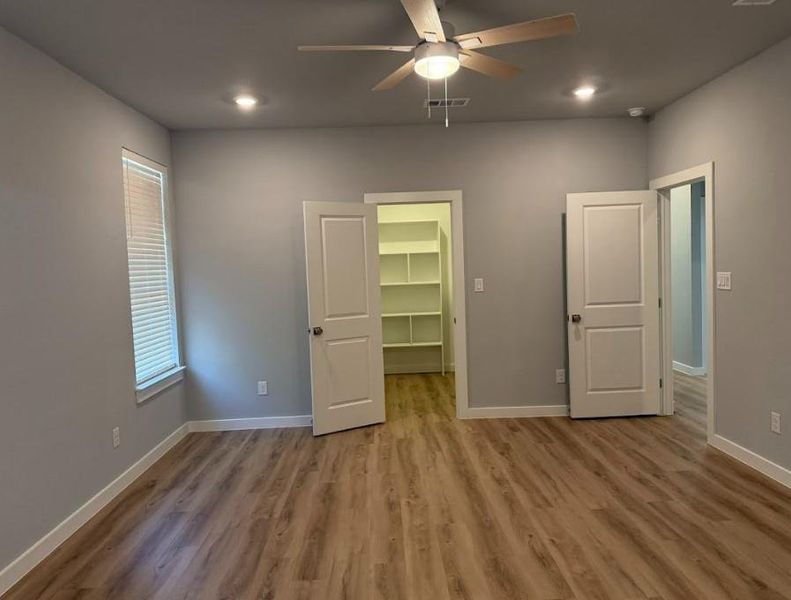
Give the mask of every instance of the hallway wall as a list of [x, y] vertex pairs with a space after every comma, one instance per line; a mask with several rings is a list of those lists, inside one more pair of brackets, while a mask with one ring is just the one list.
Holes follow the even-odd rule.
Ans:
[[704, 318], [705, 236], [703, 182], [673, 188], [671, 192], [671, 253], [673, 345], [673, 362], [681, 369], [690, 374], [704, 375]]

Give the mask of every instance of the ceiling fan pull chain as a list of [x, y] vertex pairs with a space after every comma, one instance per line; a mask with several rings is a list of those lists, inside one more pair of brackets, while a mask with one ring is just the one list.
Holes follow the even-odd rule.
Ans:
[[428, 118], [430, 121], [431, 117], [431, 105], [430, 84], [430, 79], [426, 78], [427, 86], [427, 102]]
[[449, 127], [448, 110], [448, 105], [447, 82], [447, 77], [445, 77], [444, 80], [445, 105], [445, 127], [447, 128]]

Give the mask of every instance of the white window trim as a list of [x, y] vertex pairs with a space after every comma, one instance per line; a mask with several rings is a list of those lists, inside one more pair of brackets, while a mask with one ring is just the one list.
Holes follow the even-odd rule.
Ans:
[[186, 367], [183, 363], [181, 357], [181, 345], [179, 329], [179, 317], [178, 304], [176, 298], [175, 273], [175, 264], [173, 252], [173, 236], [171, 199], [169, 174], [167, 166], [144, 157], [126, 148], [122, 148], [122, 159], [127, 159], [162, 173], [163, 185], [163, 208], [167, 237], [166, 249], [168, 262], [170, 266], [169, 279], [170, 295], [175, 317], [173, 321], [173, 333], [175, 341], [175, 349], [176, 367], [152, 377], [138, 384], [136, 380], [136, 372], [133, 348], [132, 377], [135, 387], [136, 402], [140, 404], [158, 395], [167, 389], [183, 381]]
[[157, 395], [180, 382], [184, 379], [184, 374], [186, 367], [182, 365], [147, 380], [136, 388], [136, 400], [138, 404], [142, 403]]

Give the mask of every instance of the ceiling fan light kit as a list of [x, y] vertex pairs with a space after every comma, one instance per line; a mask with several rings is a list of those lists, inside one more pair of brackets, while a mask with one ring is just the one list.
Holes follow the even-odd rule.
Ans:
[[414, 71], [420, 76], [429, 79], [444, 79], [454, 74], [460, 68], [459, 53], [458, 46], [453, 42], [444, 42], [430, 43], [426, 42], [418, 45], [415, 49], [415, 58]]

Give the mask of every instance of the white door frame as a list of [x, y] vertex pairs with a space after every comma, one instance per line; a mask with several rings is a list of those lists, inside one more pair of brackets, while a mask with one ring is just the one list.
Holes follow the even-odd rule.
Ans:
[[705, 184], [706, 269], [705, 278], [706, 333], [707, 381], [707, 435], [708, 443], [712, 443], [715, 432], [715, 304], [714, 239], [714, 163], [710, 162], [678, 172], [651, 180], [648, 188], [659, 192], [660, 212], [660, 292], [662, 300], [662, 346], [661, 350], [663, 379], [664, 385], [662, 392], [662, 414], [673, 414], [672, 311], [670, 252], [671, 254], [670, 221], [670, 189], [703, 180]]
[[454, 355], [456, 398], [456, 410], [458, 418], [472, 418], [469, 409], [467, 370], [467, 341], [464, 260], [462, 190], [451, 190], [449, 191], [422, 191], [410, 192], [364, 193], [364, 202], [374, 204], [450, 203], [451, 213], [453, 288], [454, 313], [456, 321], [454, 328]]

